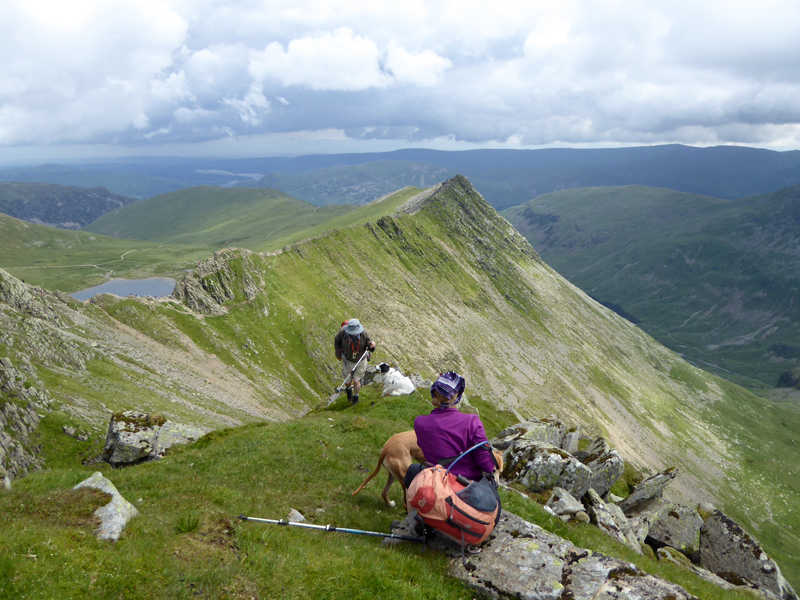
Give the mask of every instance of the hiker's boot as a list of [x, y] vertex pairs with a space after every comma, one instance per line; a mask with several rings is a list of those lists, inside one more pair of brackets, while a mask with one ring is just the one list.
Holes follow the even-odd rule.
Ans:
[[354, 406], [358, 404], [359, 402], [359, 395], [353, 395], [352, 400], [352, 405]]
[[353, 398], [353, 392], [352, 388], [348, 387], [347, 389], [346, 387], [346, 393], [348, 401], [349, 402], [352, 404]]

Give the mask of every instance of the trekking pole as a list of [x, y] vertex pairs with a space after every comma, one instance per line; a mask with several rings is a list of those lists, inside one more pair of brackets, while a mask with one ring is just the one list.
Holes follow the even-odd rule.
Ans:
[[356, 370], [361, 361], [369, 354], [371, 354], [371, 350], [366, 350], [359, 360], [356, 363], [353, 368], [350, 372], [345, 378], [343, 382], [340, 386], [335, 388], [335, 393], [329, 400], [326, 407], [329, 407], [339, 396], [341, 392], [345, 387], [348, 381], [353, 377]]
[[305, 523], [301, 523], [284, 520], [276, 520], [251, 517], [240, 515], [237, 518], [243, 521], [247, 521], [265, 523], [279, 525], [321, 530], [331, 532], [337, 532], [377, 537], [416, 542], [425, 544], [425, 537], [417, 537], [400, 535], [391, 533], [384, 533], [337, 527], [330, 525], [316, 525]]

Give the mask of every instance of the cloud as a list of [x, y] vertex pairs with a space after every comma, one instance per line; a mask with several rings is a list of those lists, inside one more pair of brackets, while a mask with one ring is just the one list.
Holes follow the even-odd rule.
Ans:
[[0, 6], [0, 145], [191, 143], [231, 137], [299, 135], [293, 140], [307, 139], [315, 131], [338, 131], [356, 140], [389, 140], [417, 144], [445, 140], [482, 145], [618, 144], [623, 143], [753, 143], [784, 148], [800, 147], [800, 35], [800, 6], [792, 0], [766, 0], [758, 6], [738, 0], [676, 0], [672, 2], [615, 0], [611, 2], [520, 0], [409, 1], [405, 3], [296, 0], [210, 2], [206, 0], [75, 0], [69, 3], [31, 0]]
[[232, 108], [238, 113], [239, 117], [245, 124], [252, 125], [256, 125], [260, 124], [262, 116], [269, 112], [271, 107], [270, 103], [264, 95], [262, 85], [257, 82], [253, 82], [244, 98], [240, 100], [235, 98], [223, 98], [222, 104]]
[[349, 28], [341, 27], [330, 33], [292, 40], [285, 49], [279, 42], [270, 43], [263, 52], [255, 51], [251, 53], [249, 72], [257, 81], [275, 80], [284, 86], [301, 86], [318, 91], [358, 91], [374, 87], [381, 88], [390, 86], [391, 77], [380, 68], [380, 49], [372, 40], [355, 34]]

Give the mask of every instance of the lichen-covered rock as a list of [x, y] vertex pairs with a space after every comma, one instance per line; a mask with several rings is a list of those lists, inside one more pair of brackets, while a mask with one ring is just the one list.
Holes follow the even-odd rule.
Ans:
[[561, 487], [577, 498], [581, 498], [589, 488], [591, 477], [591, 470], [572, 456], [559, 448], [541, 442], [522, 439], [517, 439], [510, 444], [503, 454], [504, 466], [501, 477], [508, 482], [518, 482], [532, 492], [539, 492], [557, 487]]
[[169, 448], [177, 444], [191, 443], [204, 435], [205, 431], [170, 421], [160, 416], [131, 411], [124, 411], [111, 416], [102, 459], [115, 467], [131, 465], [158, 458], [164, 455]]
[[694, 598], [679, 586], [640, 571], [635, 565], [583, 549], [510, 513], [503, 511], [500, 521], [493, 534], [477, 554], [468, 555], [467, 567], [462, 564], [460, 550], [453, 542], [443, 542], [440, 535], [433, 547], [446, 550], [452, 558], [449, 572], [482, 597], [495, 599], [520, 598], [531, 600], [556, 600], [569, 598], [573, 600], [611, 599], [664, 600], [689, 600]]
[[571, 518], [579, 512], [584, 511], [584, 505], [579, 501], [566, 490], [559, 487], [555, 487], [545, 506], [548, 509], [557, 516], [566, 516]]
[[665, 488], [678, 474], [678, 468], [671, 468], [646, 479], [638, 484], [630, 495], [618, 504], [622, 511], [627, 515], [638, 506], [646, 502], [655, 498], [660, 498]]
[[704, 522], [700, 530], [700, 540], [699, 561], [701, 566], [733, 584], [751, 585], [771, 598], [782, 600], [797, 600], [797, 595], [782, 575], [778, 565], [763, 550], [759, 542], [745, 531], [735, 522], [719, 510], [715, 510]]
[[567, 432], [565, 425], [556, 419], [546, 420], [531, 419], [506, 428], [499, 433], [491, 442], [494, 447], [503, 450], [507, 448], [516, 440], [520, 439], [525, 440], [538, 441], [561, 449]]
[[624, 469], [624, 461], [617, 451], [611, 448], [603, 437], [599, 437], [586, 450], [586, 455], [581, 459], [584, 464], [592, 470], [592, 476], [590, 486], [601, 496], [606, 494], [623, 473]]
[[112, 496], [111, 501], [106, 505], [97, 509], [93, 514], [101, 520], [101, 524], [96, 532], [98, 539], [117, 541], [123, 529], [131, 519], [139, 514], [137, 509], [121, 495], [112, 482], [103, 476], [101, 472], [95, 472], [91, 477], [76, 485], [73, 489], [78, 489], [86, 487], [99, 490]]
[[689, 558], [694, 558], [699, 550], [700, 538], [700, 529], [703, 524], [703, 520], [695, 509], [673, 503], [662, 510], [650, 527], [648, 535], [659, 544], [666, 545], [679, 551]]
[[641, 554], [639, 542], [632, 533], [629, 523], [619, 507], [613, 504], [606, 504], [593, 489], [589, 489], [583, 499], [585, 505], [592, 522], [608, 535], [628, 546], [636, 552]]

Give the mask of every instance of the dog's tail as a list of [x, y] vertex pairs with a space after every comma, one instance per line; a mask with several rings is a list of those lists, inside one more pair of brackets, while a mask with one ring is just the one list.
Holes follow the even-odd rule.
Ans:
[[357, 495], [367, 484], [372, 479], [379, 473], [383, 463], [385, 457], [383, 449], [380, 454], [377, 465], [375, 469], [364, 481], [351, 495], [351, 497]]

